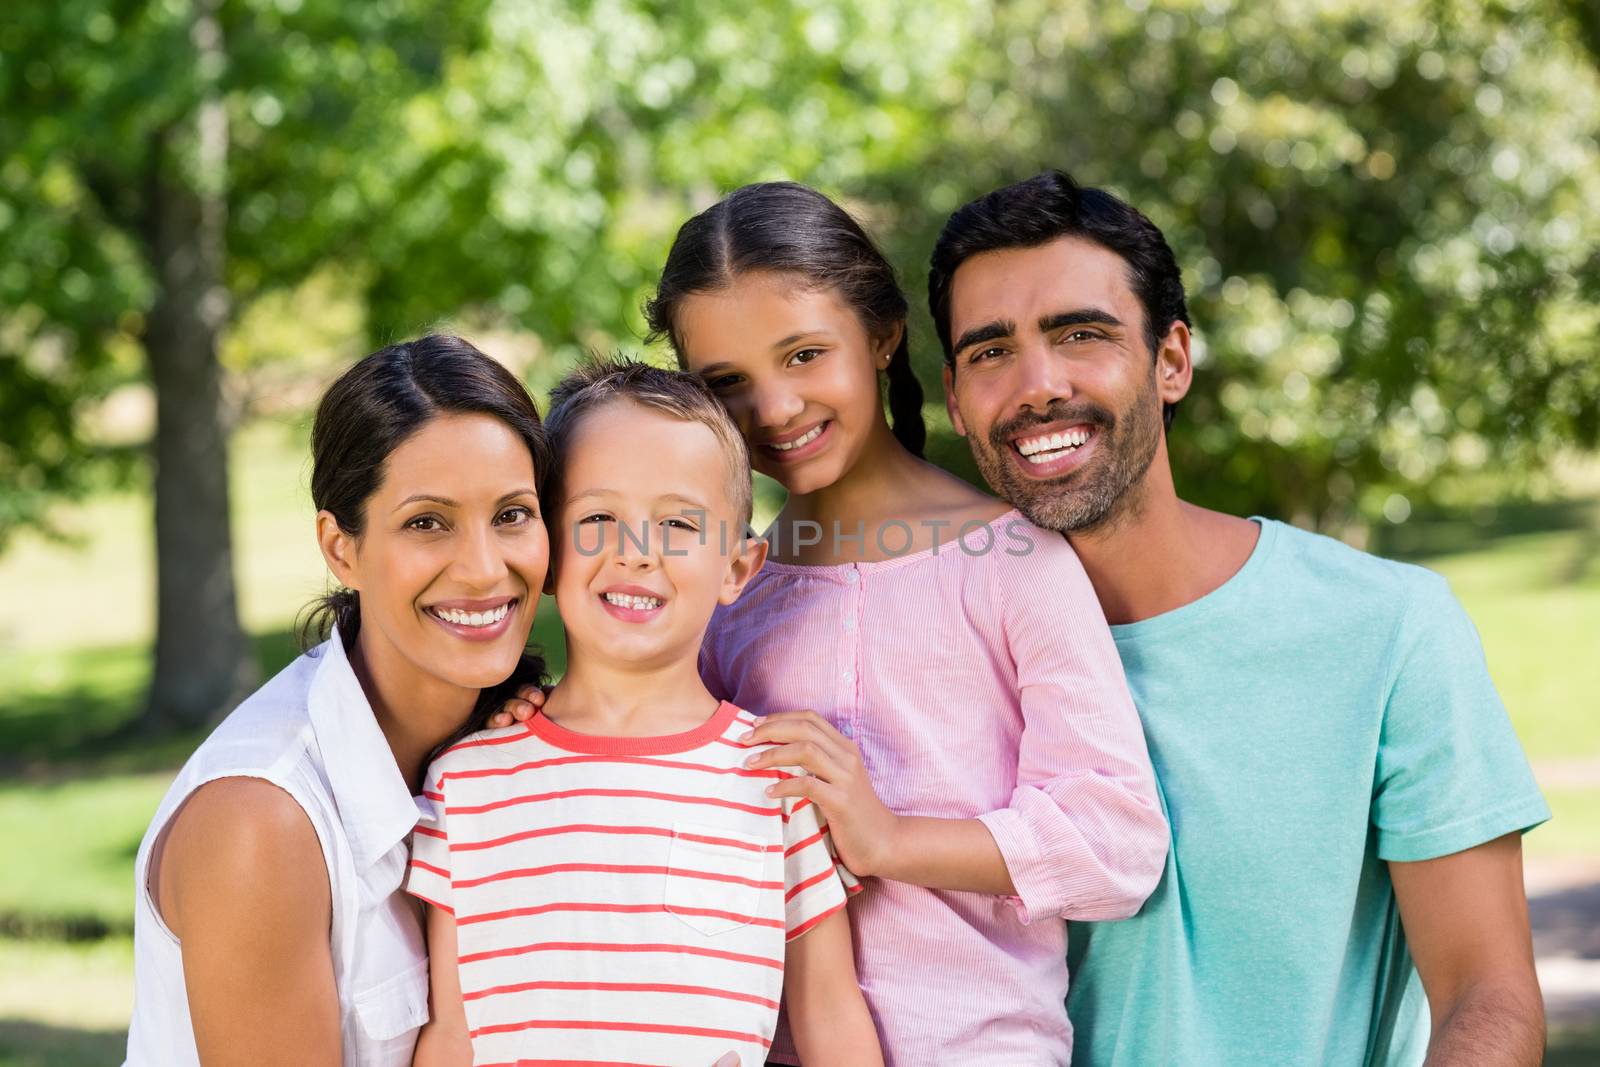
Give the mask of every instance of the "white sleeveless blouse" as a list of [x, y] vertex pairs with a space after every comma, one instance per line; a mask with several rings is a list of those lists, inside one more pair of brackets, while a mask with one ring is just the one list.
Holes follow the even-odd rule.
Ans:
[[231, 713], [189, 759], [161, 804], [141, 844], [136, 860], [135, 993], [126, 1067], [200, 1067], [189, 1011], [179, 942], [160, 918], [149, 891], [148, 870], [151, 854], [175, 812], [197, 787], [219, 778], [240, 776], [264, 779], [284, 790], [303, 807], [320, 840], [332, 894], [331, 946], [346, 1067], [409, 1067], [419, 1027], [428, 1020], [428, 972], [423, 931], [416, 905], [399, 890], [408, 863], [409, 837], [419, 813], [335, 632], [333, 638], [295, 661]]

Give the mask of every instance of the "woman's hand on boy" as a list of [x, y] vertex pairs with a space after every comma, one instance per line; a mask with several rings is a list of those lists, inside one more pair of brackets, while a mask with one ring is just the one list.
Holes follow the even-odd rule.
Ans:
[[814, 711], [789, 711], [765, 716], [755, 729], [741, 738], [746, 745], [770, 744], [776, 746], [747, 758], [745, 766], [755, 769], [799, 767], [808, 773], [779, 780], [766, 790], [773, 798], [804, 797], [817, 804], [824, 814], [838, 858], [856, 876], [885, 875], [892, 867], [900, 819], [880, 800], [869, 779], [858, 746]]
[[491, 714], [486, 723], [488, 728], [501, 728], [528, 721], [535, 715], [545, 702], [546, 692], [538, 686], [530, 684], [519, 688], [517, 696], [508, 700], [495, 712]]

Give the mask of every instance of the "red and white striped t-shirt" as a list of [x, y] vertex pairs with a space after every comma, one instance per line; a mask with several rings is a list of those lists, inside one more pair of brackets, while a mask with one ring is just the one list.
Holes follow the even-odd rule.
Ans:
[[757, 720], [726, 701], [701, 728], [662, 737], [603, 737], [573, 733], [540, 714], [525, 724], [481, 733], [443, 752], [429, 768], [427, 794], [435, 813], [416, 828], [407, 890], [456, 916], [462, 992], [477, 1065], [594, 1063], [704, 1066], [735, 1049], [745, 1064], [763, 1063], [775, 1030], [786, 944], [844, 906], [845, 893], [820, 814], [808, 800], [767, 798], [764, 788], [788, 772], [747, 770], [742, 763], [753, 751], [737, 741]]

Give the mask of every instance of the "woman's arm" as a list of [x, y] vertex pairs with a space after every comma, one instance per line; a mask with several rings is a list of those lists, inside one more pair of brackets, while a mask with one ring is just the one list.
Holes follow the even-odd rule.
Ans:
[[783, 983], [785, 1004], [791, 1032], [801, 1063], [839, 1065], [843, 1067], [880, 1067], [883, 1061], [875, 1028], [855, 976], [849, 922], [842, 907], [809, 930], [788, 942]]
[[430, 978], [430, 1022], [420, 1031], [412, 1067], [469, 1067], [472, 1061], [472, 1050], [459, 980], [457, 931], [453, 915], [438, 907], [430, 905], [426, 907]]
[[339, 1067], [342, 1057], [339, 1007], [329, 939], [332, 910], [328, 873], [317, 835], [303, 809], [285, 792], [260, 778], [223, 778], [198, 788], [173, 819], [163, 847], [151, 866], [152, 892], [164, 921], [180, 941], [186, 988], [199, 1059], [207, 1067], [251, 1067], [266, 1063], [291, 1063], [308, 1067]]

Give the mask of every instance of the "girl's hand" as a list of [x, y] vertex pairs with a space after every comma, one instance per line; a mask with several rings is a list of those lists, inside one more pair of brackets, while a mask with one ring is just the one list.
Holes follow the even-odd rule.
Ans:
[[488, 728], [500, 728], [527, 721], [541, 708], [546, 698], [546, 692], [537, 685], [528, 684], [520, 688], [516, 697], [506, 701], [499, 710], [491, 714], [486, 724]]
[[753, 769], [800, 767], [808, 773], [773, 783], [767, 790], [768, 797], [807, 797], [822, 809], [839, 859], [857, 877], [883, 873], [892, 863], [898, 837], [899, 817], [881, 802], [869, 780], [857, 745], [813, 711], [791, 711], [765, 716], [757, 727], [742, 739], [746, 745], [771, 744], [777, 746], [748, 758], [745, 765]]

